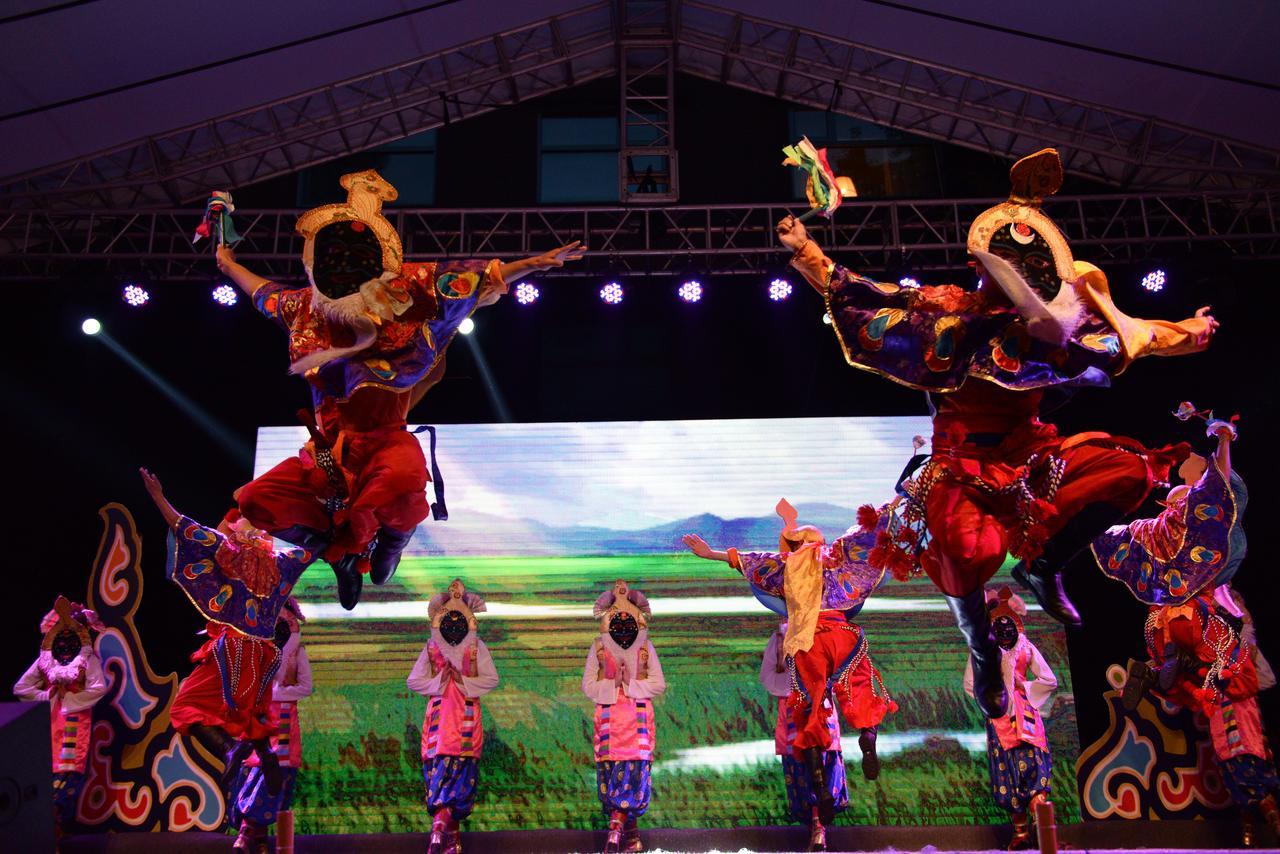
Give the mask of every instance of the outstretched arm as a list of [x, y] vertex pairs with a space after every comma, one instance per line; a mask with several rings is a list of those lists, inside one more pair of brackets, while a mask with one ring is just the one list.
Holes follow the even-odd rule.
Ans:
[[699, 535], [691, 533], [683, 536], [682, 541], [691, 552], [700, 558], [720, 561], [732, 564], [732, 560], [728, 552], [713, 550]]
[[220, 245], [216, 251], [216, 260], [219, 271], [228, 277], [247, 295], [251, 297], [262, 286], [271, 281], [252, 272], [236, 261], [234, 250], [230, 246]]
[[1224, 480], [1230, 482], [1232, 471], [1230, 453], [1230, 446], [1236, 435], [1236, 429], [1230, 422], [1217, 420], [1210, 424], [1210, 430], [1218, 439], [1218, 446], [1214, 455], [1214, 461]]
[[795, 216], [786, 216], [777, 224], [776, 231], [782, 244], [794, 253], [790, 264], [796, 268], [819, 294], [825, 294], [834, 265], [817, 244], [808, 235], [805, 227]]
[[168, 501], [164, 494], [162, 485], [157, 477], [144, 468], [139, 469], [146, 490], [160, 512], [169, 528], [174, 528], [181, 516]]
[[559, 268], [567, 262], [581, 259], [587, 250], [579, 240], [539, 255], [517, 261], [500, 264], [500, 276], [504, 282], [514, 282], [527, 273]]

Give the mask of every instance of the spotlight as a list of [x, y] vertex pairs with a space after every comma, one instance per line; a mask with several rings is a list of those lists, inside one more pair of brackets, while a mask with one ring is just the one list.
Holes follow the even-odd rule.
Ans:
[[476, 325], [474, 321], [471, 317], [465, 317], [459, 325], [458, 332], [463, 335], [470, 335], [475, 329]]
[[624, 293], [623, 287], [617, 282], [609, 282], [600, 289], [599, 293], [600, 299], [607, 304], [614, 305], [620, 304], [623, 301]]
[[150, 298], [149, 292], [142, 286], [135, 284], [128, 284], [124, 286], [122, 293], [123, 300], [131, 307], [140, 307], [146, 304]]
[[102, 329], [101, 323], [96, 318], [87, 318], [82, 322], [81, 329], [84, 334], [92, 336], [100, 333]]
[[681, 284], [677, 292], [679, 298], [687, 303], [696, 303], [702, 298], [703, 292], [703, 288], [699, 281], [695, 280], [690, 280]]
[[528, 282], [521, 282], [516, 285], [514, 292], [516, 301], [521, 305], [529, 305], [537, 301], [540, 297], [540, 290], [535, 284]]
[[793, 293], [793, 287], [787, 280], [780, 278], [775, 278], [770, 282], [768, 290], [768, 295], [771, 300], [777, 302], [787, 299]]
[[1141, 279], [1141, 286], [1149, 292], [1154, 293], [1162, 291], [1167, 281], [1167, 274], [1161, 269], [1157, 269], [1148, 273]]
[[920, 288], [920, 283], [917, 279], [907, 276], [900, 279], [899, 284], [901, 287], [908, 288]]
[[829, 313], [824, 313], [822, 320], [825, 325], [831, 325], [833, 321]]
[[234, 306], [238, 300], [238, 294], [233, 286], [226, 284], [221, 284], [213, 289], [211, 295], [214, 302], [225, 307]]

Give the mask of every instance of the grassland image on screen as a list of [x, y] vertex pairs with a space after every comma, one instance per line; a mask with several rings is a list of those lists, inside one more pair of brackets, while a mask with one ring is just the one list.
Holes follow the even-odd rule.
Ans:
[[[427, 830], [418, 742], [426, 700], [408, 691], [404, 681], [430, 634], [425, 602], [457, 576], [488, 601], [478, 631], [492, 652], [502, 682], [482, 700], [486, 739], [472, 830], [603, 826], [591, 756], [592, 704], [579, 690], [583, 663], [597, 628], [590, 605], [617, 578], [625, 578], [652, 602], [650, 635], [666, 674], [669, 691], [657, 700], [653, 798], [646, 826], [705, 827], [787, 823], [781, 770], [772, 742], [776, 706], [758, 682], [761, 656], [778, 619], [754, 600], [740, 575], [721, 562], [699, 560], [683, 550], [679, 537], [694, 530], [716, 547], [775, 550], [780, 523], [772, 508], [784, 495], [831, 540], [853, 524], [858, 505], [887, 501], [917, 434], [929, 435], [927, 418], [911, 417], [536, 424], [440, 425], [438, 451], [451, 518], [420, 525], [394, 579], [380, 588], [366, 584], [360, 607], [350, 613], [339, 609], [330, 570], [321, 563], [306, 571], [296, 590], [308, 619], [302, 633], [313, 667], [315, 693], [300, 704], [304, 758], [294, 810], [302, 833], [353, 833]], [[856, 740], [844, 729], [850, 803], [837, 824], [951, 824], [1007, 822], [989, 797], [983, 718], [961, 689], [966, 650], [943, 599], [926, 579], [884, 585], [857, 618], [900, 711], [886, 720], [879, 741], [884, 771], [875, 783], [861, 778]], [[1053, 786], [1060, 821], [1079, 816], [1073, 764], [1078, 745], [1064, 633], [1034, 608], [1026, 626], [1060, 681], [1047, 723], [1055, 759]], [[258, 474], [295, 452], [306, 438], [299, 428], [262, 428], [257, 447]], [[993, 583], [1010, 583], [1006, 566]]]

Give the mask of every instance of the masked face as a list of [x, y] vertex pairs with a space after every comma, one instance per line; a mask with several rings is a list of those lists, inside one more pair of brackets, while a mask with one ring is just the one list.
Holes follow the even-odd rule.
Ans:
[[629, 649], [635, 641], [639, 632], [639, 627], [635, 617], [629, 614], [619, 612], [610, 617], [609, 628], [609, 635], [621, 649]]
[[1057, 296], [1062, 284], [1057, 272], [1051, 248], [1042, 235], [1024, 223], [1010, 223], [997, 229], [990, 239], [989, 251], [1009, 262], [1047, 303]]
[[365, 282], [378, 278], [383, 272], [382, 250], [373, 231], [364, 222], [343, 222], [332, 223], [320, 229], [315, 236], [312, 277], [318, 290], [326, 297], [336, 300], [357, 292]]
[[466, 617], [459, 611], [450, 610], [442, 616], [439, 628], [442, 637], [450, 646], [456, 646], [464, 640], [469, 632], [469, 625]]
[[81, 640], [78, 634], [65, 628], [55, 636], [50, 651], [54, 659], [61, 665], [67, 665], [78, 655], [81, 648]]
[[1004, 650], [1012, 649], [1017, 642], [1019, 633], [1016, 622], [1009, 616], [1000, 616], [993, 622], [993, 631], [997, 644]]
[[275, 626], [273, 641], [277, 647], [283, 649], [287, 643], [292, 634], [292, 629], [288, 622], [283, 619], [278, 619]]

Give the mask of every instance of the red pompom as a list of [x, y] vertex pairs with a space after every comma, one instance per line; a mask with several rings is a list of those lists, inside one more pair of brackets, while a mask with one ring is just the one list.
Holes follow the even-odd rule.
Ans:
[[876, 527], [879, 520], [879, 514], [873, 506], [869, 504], [865, 504], [858, 507], [856, 518], [857, 523], [863, 531], [869, 531]]
[[899, 710], [899, 705], [894, 701], [890, 701], [888, 705], [888, 713], [897, 713]]

